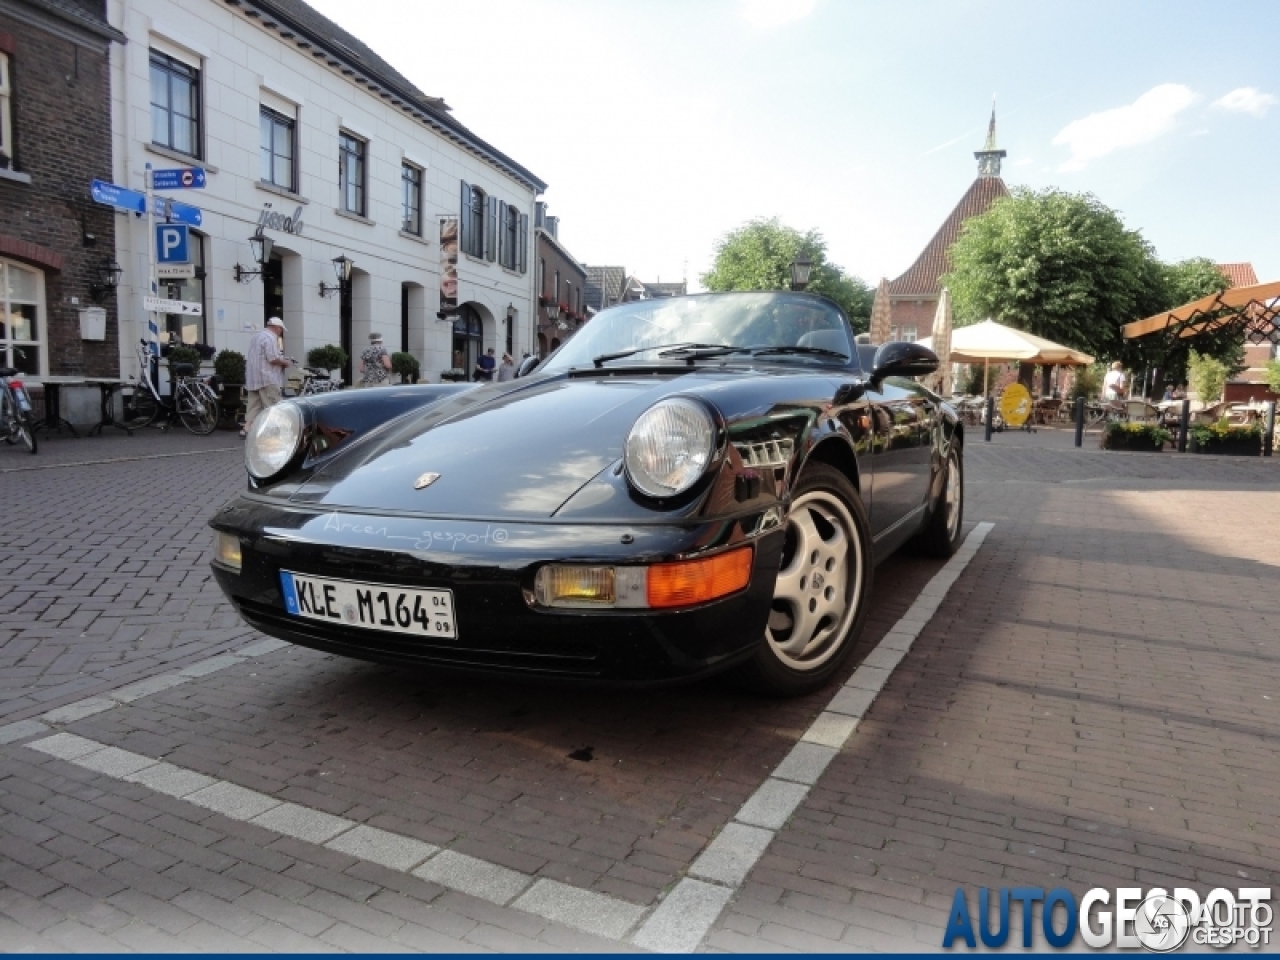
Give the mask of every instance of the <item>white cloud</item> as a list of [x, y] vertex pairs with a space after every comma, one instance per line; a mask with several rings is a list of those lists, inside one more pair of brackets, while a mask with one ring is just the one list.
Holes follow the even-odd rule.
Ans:
[[1260, 118], [1266, 115], [1269, 108], [1279, 102], [1275, 96], [1264, 93], [1253, 87], [1242, 87], [1231, 91], [1213, 103], [1212, 106], [1230, 112], [1247, 113]]
[[771, 29], [809, 16], [816, 7], [817, 0], [739, 0], [740, 11], [751, 26], [757, 29]]
[[1197, 95], [1185, 85], [1169, 83], [1156, 86], [1128, 105], [1088, 115], [1069, 124], [1054, 137], [1052, 144], [1069, 146], [1073, 156], [1060, 168], [1064, 170], [1080, 170], [1092, 161], [1116, 151], [1149, 142], [1171, 131], [1179, 114], [1197, 100]]

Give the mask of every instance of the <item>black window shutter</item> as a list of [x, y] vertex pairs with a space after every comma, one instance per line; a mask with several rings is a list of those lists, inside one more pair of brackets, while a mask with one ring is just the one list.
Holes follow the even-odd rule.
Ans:
[[527, 272], [527, 243], [529, 222], [528, 215], [520, 214], [519, 221], [519, 261], [518, 268], [520, 273], [523, 274]]
[[463, 180], [461, 186], [461, 199], [459, 223], [459, 248], [465, 253], [471, 253], [470, 229], [471, 225], [471, 186]]
[[507, 205], [499, 200], [498, 205], [497, 253], [499, 265], [507, 266], [508, 257], [506, 229]]
[[496, 249], [496, 236], [498, 232], [498, 201], [489, 195], [485, 199], [486, 214], [485, 218], [486, 228], [484, 240], [485, 258], [492, 263], [495, 259]]

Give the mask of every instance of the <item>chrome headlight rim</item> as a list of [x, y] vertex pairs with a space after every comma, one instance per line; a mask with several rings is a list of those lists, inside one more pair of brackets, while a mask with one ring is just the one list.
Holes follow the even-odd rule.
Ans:
[[292, 400], [286, 400], [271, 406], [258, 415], [249, 431], [245, 446], [245, 463], [248, 473], [257, 481], [270, 480], [283, 472], [295, 458], [302, 443], [305, 427], [305, 419], [301, 405]]
[[[645, 497], [660, 501], [680, 497], [696, 487], [710, 472], [722, 454], [723, 424], [716, 410], [699, 398], [678, 395], [664, 398], [655, 403], [638, 416], [630, 429], [624, 442], [623, 463], [624, 474], [630, 486]], [[706, 432], [701, 465], [689, 471], [678, 486], [669, 486], [655, 482], [634, 462], [635, 452], [632, 441], [647, 420], [658, 416], [664, 408], [679, 407], [700, 417], [705, 425]]]

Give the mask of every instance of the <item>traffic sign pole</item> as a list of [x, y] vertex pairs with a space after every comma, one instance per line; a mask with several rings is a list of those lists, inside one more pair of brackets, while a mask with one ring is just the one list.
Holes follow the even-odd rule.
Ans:
[[[158, 287], [156, 267], [156, 248], [152, 165], [148, 162], [145, 167], [144, 177], [145, 181], [147, 215], [149, 296], [158, 297]], [[157, 367], [157, 376], [153, 376], [151, 368], [144, 372], [158, 389], [159, 328], [156, 313], [146, 310], [148, 329], [148, 347], [149, 357], [158, 358], [148, 363]]]

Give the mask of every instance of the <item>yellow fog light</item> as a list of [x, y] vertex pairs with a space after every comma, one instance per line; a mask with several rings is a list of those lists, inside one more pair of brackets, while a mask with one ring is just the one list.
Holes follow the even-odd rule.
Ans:
[[535, 592], [539, 604], [545, 606], [613, 606], [615, 599], [615, 569], [609, 566], [549, 565], [539, 569], [535, 582]]
[[216, 561], [239, 572], [242, 566], [242, 556], [240, 540], [237, 536], [219, 531], [216, 534]]

